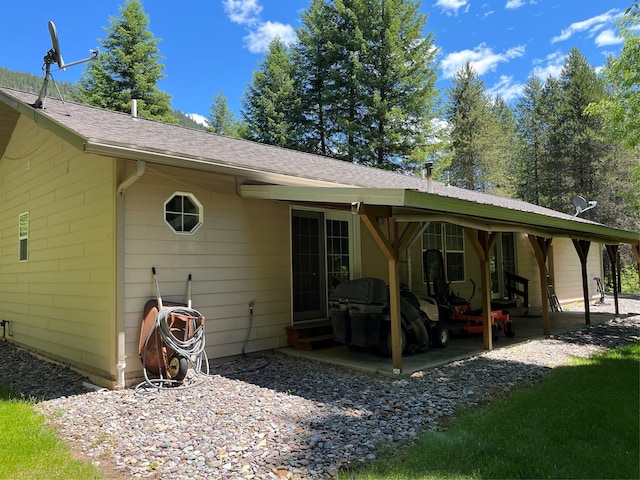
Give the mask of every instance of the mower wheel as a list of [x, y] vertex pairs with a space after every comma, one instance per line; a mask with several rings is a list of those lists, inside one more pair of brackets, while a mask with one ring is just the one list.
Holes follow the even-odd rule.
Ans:
[[186, 357], [174, 353], [169, 359], [168, 364], [168, 369], [167, 373], [169, 378], [179, 384], [180, 384], [185, 377], [187, 373], [188, 367], [188, 361]]
[[504, 330], [505, 336], [509, 338], [513, 338], [515, 335], [515, 328], [512, 321], [509, 321], [505, 323]]
[[[378, 349], [380, 354], [386, 357], [392, 357], [392, 348], [391, 329], [389, 324], [383, 329], [381, 329], [381, 334], [379, 342], [379, 347]], [[405, 352], [404, 351], [406, 344], [406, 334], [404, 328], [401, 328], [401, 352]]]
[[449, 330], [445, 327], [439, 326], [435, 326], [432, 330], [432, 342], [435, 347], [442, 348], [446, 347], [448, 343], [450, 338], [450, 334]]
[[499, 328], [496, 324], [493, 324], [492, 327], [492, 335], [493, 341], [497, 341], [498, 340], [498, 336]]

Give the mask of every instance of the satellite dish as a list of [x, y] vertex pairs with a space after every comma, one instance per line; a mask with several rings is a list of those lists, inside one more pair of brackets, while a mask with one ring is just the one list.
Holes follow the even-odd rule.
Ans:
[[[44, 100], [46, 96], [49, 79], [53, 80], [53, 77], [51, 73], [51, 65], [57, 63], [59, 69], [64, 70], [68, 67], [76, 65], [97, 59], [99, 54], [98, 49], [94, 50], [90, 50], [91, 57], [66, 64], [64, 62], [61, 53], [57, 31], [55, 25], [52, 21], [48, 21], [48, 27], [51, 39], [52, 47], [45, 55], [43, 61], [44, 61], [43, 70], [45, 70], [45, 76], [43, 84], [40, 91], [39, 97], [33, 105], [34, 108], [44, 108]], [[58, 93], [64, 104], [64, 101], [58, 89]]]
[[582, 196], [575, 195], [571, 200], [576, 210], [574, 217], [576, 217], [583, 212], [584, 212], [593, 208], [597, 205], [597, 201], [591, 201], [587, 202]]
[[58, 65], [59, 69], [64, 70], [64, 62], [61, 53], [58, 39], [57, 32], [55, 25], [52, 21], [48, 21], [48, 27], [51, 39], [52, 45], [53, 59]]

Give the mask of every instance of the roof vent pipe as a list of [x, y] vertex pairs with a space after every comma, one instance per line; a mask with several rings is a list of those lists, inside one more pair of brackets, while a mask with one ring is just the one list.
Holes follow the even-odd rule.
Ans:
[[424, 165], [424, 169], [426, 170], [427, 180], [427, 192], [429, 193], [433, 193], [433, 174], [432, 176], [434, 162], [430, 161], [427, 161]]
[[136, 119], [138, 118], [137, 107], [137, 99], [132, 99], [131, 102], [131, 114], [132, 118]]

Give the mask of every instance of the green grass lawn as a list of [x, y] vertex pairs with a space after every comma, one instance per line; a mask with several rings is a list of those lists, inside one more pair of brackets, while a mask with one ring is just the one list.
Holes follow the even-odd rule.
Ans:
[[593, 479], [640, 479], [640, 454], [639, 447], [640, 425], [640, 344], [634, 344], [585, 360], [575, 360], [574, 366], [558, 368], [548, 375], [536, 386], [518, 391], [508, 397], [481, 408], [467, 410], [454, 420], [446, 432], [426, 432], [416, 444], [401, 450], [386, 449], [378, 461], [362, 470], [345, 473], [341, 478], [370, 479], [510, 479], [514, 478]]
[[30, 403], [10, 398], [10, 392], [0, 385], [0, 479], [27, 479], [31, 480], [40, 479], [46, 480], [61, 479], [67, 480], [102, 479], [101, 473], [91, 465], [75, 460], [67, 446], [58, 438], [53, 430], [45, 427], [43, 417], [37, 414]]

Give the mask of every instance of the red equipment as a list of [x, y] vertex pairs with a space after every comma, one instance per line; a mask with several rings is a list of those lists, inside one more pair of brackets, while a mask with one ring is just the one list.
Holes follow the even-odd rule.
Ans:
[[[450, 291], [449, 284], [446, 279], [443, 259], [441, 251], [434, 249], [428, 249], [423, 254], [423, 262], [426, 279], [428, 295], [434, 298], [438, 304], [439, 316], [439, 323], [447, 327], [453, 335], [478, 334], [483, 334], [483, 321], [482, 310], [473, 310], [469, 301], [454, 294]], [[490, 320], [494, 339], [498, 338], [495, 332], [503, 330], [506, 337], [514, 337], [515, 329], [508, 313], [502, 310], [490, 311]]]

